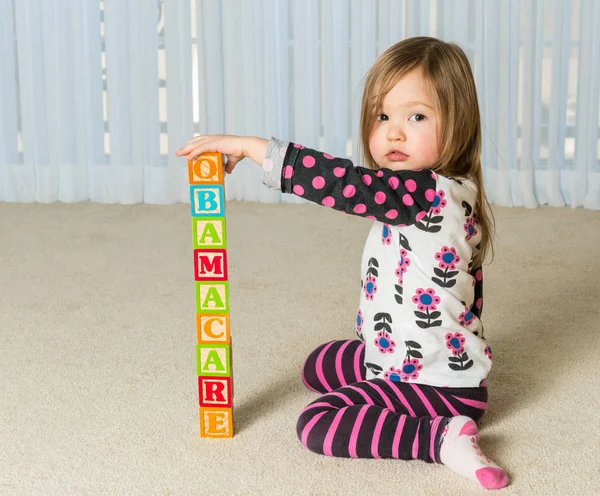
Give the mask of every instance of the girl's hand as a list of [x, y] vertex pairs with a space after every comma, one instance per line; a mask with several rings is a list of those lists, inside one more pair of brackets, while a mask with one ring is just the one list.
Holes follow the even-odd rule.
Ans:
[[244, 137], [231, 135], [211, 135], [209, 136], [197, 136], [193, 138], [183, 147], [174, 153], [178, 156], [187, 156], [187, 158], [193, 160], [198, 156], [205, 153], [214, 152], [220, 153], [225, 155], [227, 159], [225, 166], [226, 173], [231, 173], [239, 161], [249, 155], [244, 150]]

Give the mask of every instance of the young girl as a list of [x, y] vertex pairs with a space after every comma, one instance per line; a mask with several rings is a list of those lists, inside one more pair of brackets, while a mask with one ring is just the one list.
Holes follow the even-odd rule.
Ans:
[[481, 132], [476, 88], [468, 60], [460, 47], [432, 38], [421, 37], [402, 40], [380, 56], [366, 78], [360, 121], [364, 167], [355, 167], [351, 161], [288, 142], [236, 136], [199, 136], [175, 153], [190, 159], [208, 151], [226, 154], [228, 174], [245, 156], [262, 165], [264, 184], [322, 205], [373, 220], [364, 249], [361, 272], [360, 304], [356, 321], [357, 340], [331, 341], [313, 351], [304, 365], [303, 380], [308, 388], [324, 394], [304, 409], [296, 426], [301, 443], [316, 453], [342, 457], [419, 459], [442, 464], [489, 489], [507, 486], [508, 475], [479, 450], [479, 434], [475, 422], [481, 418], [487, 407], [486, 377], [491, 368], [492, 353], [484, 338], [482, 322], [482, 264], [490, 245], [492, 225], [486, 205], [480, 160]]

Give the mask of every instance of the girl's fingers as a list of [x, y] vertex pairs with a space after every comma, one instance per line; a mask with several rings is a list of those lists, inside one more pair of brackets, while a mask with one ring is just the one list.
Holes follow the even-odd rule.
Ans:
[[[194, 150], [194, 147], [206, 140], [206, 137], [202, 136], [198, 136], [193, 138], [187, 143], [187, 144], [175, 152], [177, 156], [185, 155], [189, 155], [190, 151]], [[193, 157], [188, 157], [191, 158]]]

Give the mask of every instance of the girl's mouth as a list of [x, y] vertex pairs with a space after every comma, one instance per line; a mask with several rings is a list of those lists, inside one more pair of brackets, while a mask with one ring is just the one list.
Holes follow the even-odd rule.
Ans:
[[387, 159], [391, 161], [402, 161], [406, 160], [409, 156], [402, 152], [398, 150], [393, 150], [386, 154]]

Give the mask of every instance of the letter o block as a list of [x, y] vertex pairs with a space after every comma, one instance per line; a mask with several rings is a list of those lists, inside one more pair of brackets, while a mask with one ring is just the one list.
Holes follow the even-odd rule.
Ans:
[[221, 184], [223, 181], [223, 174], [222, 157], [220, 153], [207, 153], [198, 157], [194, 160], [188, 160], [188, 168], [189, 184]]

